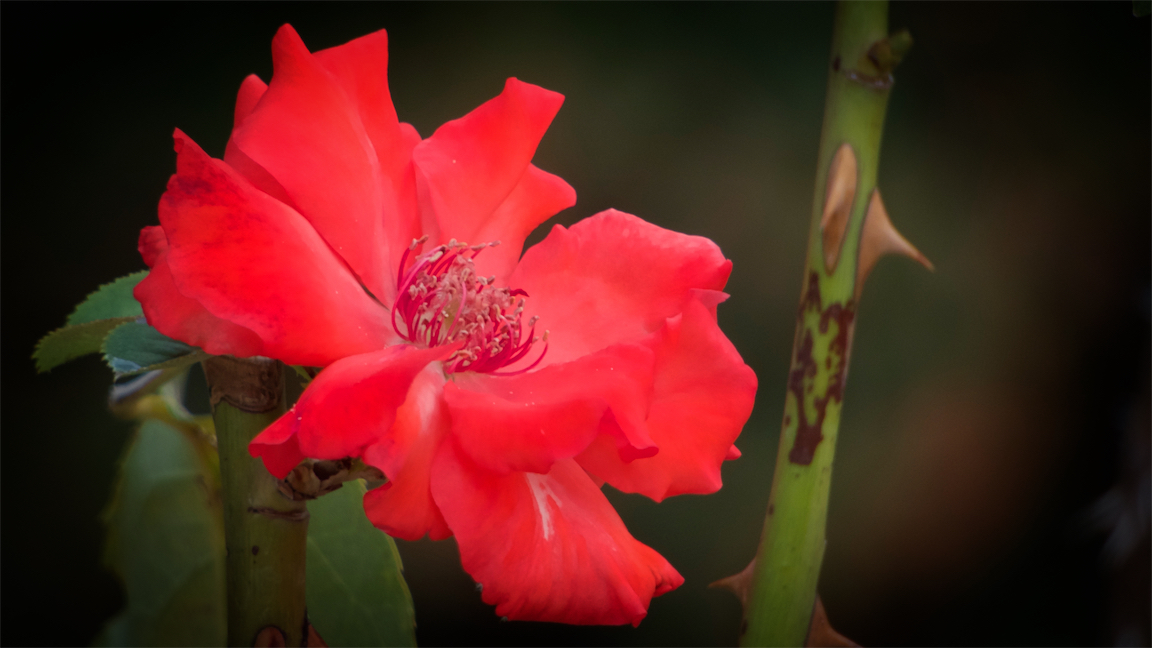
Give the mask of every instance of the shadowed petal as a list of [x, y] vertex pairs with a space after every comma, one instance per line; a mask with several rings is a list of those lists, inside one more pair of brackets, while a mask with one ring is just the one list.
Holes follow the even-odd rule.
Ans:
[[740, 456], [733, 444], [751, 413], [757, 384], [756, 377], [718, 327], [706, 306], [694, 301], [687, 305], [682, 315], [668, 319], [665, 327], [649, 340], [657, 356], [651, 405], [646, 422], [648, 432], [660, 451], [653, 457], [625, 461], [608, 438], [600, 438], [576, 459], [584, 468], [623, 492], [640, 493], [658, 501], [670, 496], [687, 493], [705, 494], [717, 491], [721, 486], [720, 468], [724, 460]]
[[430, 486], [431, 465], [437, 449], [449, 429], [449, 416], [443, 401], [445, 379], [441, 365], [432, 363], [416, 376], [403, 405], [399, 408], [391, 433], [366, 449], [363, 460], [381, 469], [389, 479], [386, 484], [368, 492], [364, 499], [365, 510], [372, 523], [394, 537], [415, 541], [428, 534], [435, 541], [452, 535], [431, 495]]
[[[494, 376], [461, 372], [445, 389], [444, 395], [451, 417], [453, 433], [463, 451], [485, 469], [501, 473], [512, 471], [548, 472], [555, 460], [571, 458], [583, 450], [597, 435], [606, 416], [611, 429], [634, 433], [620, 441], [635, 440], [643, 449], [653, 446], [643, 429], [652, 382], [653, 353], [640, 345], [617, 345], [571, 362], [550, 366], [542, 370], [514, 376]], [[629, 424], [641, 426], [634, 430]]]

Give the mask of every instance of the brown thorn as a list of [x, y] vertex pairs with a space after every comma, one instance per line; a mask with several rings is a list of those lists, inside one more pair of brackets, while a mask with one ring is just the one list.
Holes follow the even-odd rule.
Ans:
[[253, 644], [254, 648], [283, 648], [287, 645], [284, 634], [280, 629], [275, 626], [265, 626], [257, 635]]
[[858, 302], [863, 285], [879, 258], [887, 254], [899, 254], [918, 262], [930, 271], [934, 271], [934, 265], [897, 231], [892, 224], [882, 201], [879, 189], [875, 189], [872, 194], [863, 227], [857, 271], [855, 298]]
[[746, 609], [748, 594], [753, 578], [753, 574], [755, 570], [756, 559], [754, 558], [745, 569], [738, 573], [718, 580], [708, 585], [709, 588], [722, 589], [727, 589], [737, 596], [740, 601], [743, 608]]
[[808, 635], [805, 642], [805, 647], [860, 647], [857, 643], [839, 633], [831, 626], [821, 599], [817, 594]]
[[836, 151], [829, 167], [825, 201], [820, 224], [822, 235], [823, 252], [826, 272], [831, 273], [837, 266], [845, 233], [856, 191], [857, 181], [857, 162], [852, 147], [847, 143], [843, 143]]
[[328, 648], [328, 644], [322, 639], [313, 626], [310, 623], [308, 626], [307, 641], [306, 645], [310, 648]]

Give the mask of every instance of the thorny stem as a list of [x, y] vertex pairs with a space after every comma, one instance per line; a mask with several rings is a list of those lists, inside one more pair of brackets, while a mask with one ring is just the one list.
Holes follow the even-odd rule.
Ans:
[[[805, 272], [776, 466], [766, 519], [746, 601], [746, 629], [740, 641], [744, 646], [795, 646], [804, 644], [815, 604], [817, 584], [825, 548], [825, 528], [834, 454], [854, 324], [858, 257], [863, 223], [876, 182], [882, 128], [892, 79], [891, 69], [909, 43], [906, 34], [887, 38], [887, 2], [841, 2], [837, 6]], [[835, 261], [828, 263], [824, 246], [827, 239], [821, 226], [833, 157], [843, 144], [849, 144], [856, 161], [856, 182], [842, 236], [834, 237], [840, 253], [829, 247]]]
[[254, 646], [261, 631], [270, 628], [261, 642], [277, 632], [287, 646], [304, 646], [307, 638], [305, 602], [305, 566], [308, 514], [304, 501], [294, 501], [280, 493], [277, 480], [248, 451], [249, 441], [285, 412], [281, 363], [266, 359], [238, 359], [219, 355], [203, 362], [211, 393], [220, 462], [227, 555], [226, 561], [228, 646]]

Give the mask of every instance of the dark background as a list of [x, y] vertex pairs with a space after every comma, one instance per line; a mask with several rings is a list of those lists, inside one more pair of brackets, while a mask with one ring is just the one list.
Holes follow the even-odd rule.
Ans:
[[[670, 228], [713, 238], [736, 264], [720, 322], [761, 380], [756, 410], [739, 443], [745, 456], [726, 465], [721, 493], [653, 503], [634, 496], [610, 495], [635, 537], [662, 552], [688, 579], [682, 588], [655, 601], [640, 628], [584, 628], [498, 621], [462, 572], [453, 541], [400, 543], [423, 644], [731, 644], [741, 617], [736, 599], [705, 585], [742, 568], [755, 551], [774, 461], [811, 198], [833, 12], [830, 4], [254, 4], [6, 4], [2, 6], [3, 288], [2, 642], [7, 645], [86, 644], [124, 603], [117, 581], [100, 567], [102, 509], [128, 428], [103, 410], [109, 373], [94, 356], [37, 377], [29, 357], [38, 337], [61, 324], [72, 307], [99, 284], [144, 267], [135, 250], [138, 229], [156, 222], [156, 203], [174, 166], [170, 135], [179, 126], [213, 155], [222, 155], [239, 82], [250, 72], [270, 77], [269, 41], [279, 25], [290, 21], [313, 51], [386, 27], [391, 37], [390, 80], [397, 111], [424, 135], [498, 93], [510, 75], [568, 96], [535, 161], [575, 186], [580, 202], [557, 218], [566, 224], [612, 206]], [[892, 6], [891, 26], [908, 28], [917, 42], [898, 71], [888, 117], [879, 183], [894, 222], [938, 267], [933, 275], [902, 259], [883, 261], [873, 274], [862, 302], [832, 494], [821, 591], [834, 626], [862, 644], [1149, 644], [1149, 289], [1152, 210], [1150, 23], [1125, 3], [917, 4]], [[1121, 517], [1108, 518], [1096, 503], [1114, 487]]]

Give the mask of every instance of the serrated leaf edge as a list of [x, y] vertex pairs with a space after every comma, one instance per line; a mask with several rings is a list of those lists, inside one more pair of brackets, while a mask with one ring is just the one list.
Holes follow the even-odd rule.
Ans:
[[[66, 326], [76, 326], [84, 324], [89, 322], [72, 323], [72, 318], [78, 313], [80, 309], [99, 293], [112, 286], [117, 283], [140, 274], [140, 280], [147, 276], [150, 270], [142, 270], [122, 276], [100, 285], [93, 291], [86, 295], [84, 299], [74, 307], [66, 319]], [[99, 320], [89, 320], [92, 321], [101, 321]], [[130, 317], [139, 317], [135, 315]], [[113, 318], [104, 318], [108, 320]]]
[[100, 348], [69, 357], [51, 364], [45, 364], [42, 360], [41, 355], [45, 344], [51, 338], [71, 329], [75, 329], [84, 327], [97, 328], [97, 324], [119, 321], [119, 324], [112, 326], [104, 335], [105, 339], [116, 329], [125, 324], [135, 321], [137, 316], [118, 318], [111, 318], [96, 320], [79, 324], [62, 326], [46, 334], [38, 341], [31, 357], [35, 361], [38, 373], [45, 373], [61, 365], [88, 354], [102, 352], [103, 348], [103, 340]]

